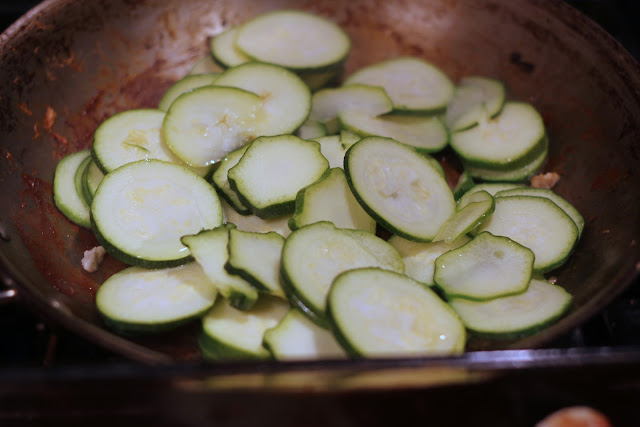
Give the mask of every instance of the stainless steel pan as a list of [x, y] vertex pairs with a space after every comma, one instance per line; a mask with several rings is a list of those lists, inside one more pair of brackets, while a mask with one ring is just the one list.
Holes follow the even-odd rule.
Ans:
[[69, 223], [53, 206], [51, 184], [56, 163], [65, 154], [90, 146], [94, 129], [109, 115], [128, 108], [154, 107], [164, 91], [207, 51], [207, 39], [232, 24], [240, 23], [259, 13], [276, 8], [301, 8], [330, 17], [346, 29], [354, 42], [346, 73], [364, 65], [401, 54], [418, 55], [435, 63], [455, 80], [474, 73], [505, 80], [511, 96], [531, 102], [542, 112], [552, 144], [547, 169], [563, 176], [555, 190], [572, 202], [586, 217], [586, 229], [571, 261], [553, 274], [575, 298], [570, 312], [555, 325], [531, 337], [511, 342], [472, 340], [470, 350], [539, 348], [599, 312], [637, 276], [640, 268], [640, 67], [615, 40], [586, 18], [560, 1], [431, 0], [377, 1], [215, 0], [149, 1], [103, 0], [95, 1], [49, 0], [38, 6], [0, 36], [0, 257], [3, 281], [15, 289], [23, 301], [58, 324], [130, 358], [150, 363], [190, 360], [199, 358], [195, 343], [196, 325], [189, 325], [171, 334], [142, 338], [120, 338], [102, 327], [92, 300], [100, 283], [123, 266], [109, 256], [98, 273], [88, 274], [81, 269], [82, 252], [97, 244], [92, 234]]

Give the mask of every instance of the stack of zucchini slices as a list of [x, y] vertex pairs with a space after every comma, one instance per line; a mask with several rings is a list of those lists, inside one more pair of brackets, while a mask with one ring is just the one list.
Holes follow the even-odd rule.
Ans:
[[[348, 76], [340, 87], [328, 87], [340, 80], [351, 45], [346, 33], [328, 19], [298, 11], [287, 10], [266, 13], [211, 38], [210, 53], [165, 93], [156, 109], [134, 109], [113, 115], [96, 129], [92, 149], [71, 154], [60, 161], [53, 180], [56, 206], [74, 223], [91, 229], [109, 254], [131, 266], [109, 278], [96, 293], [96, 306], [108, 325], [122, 334], [160, 332], [201, 317], [202, 331], [198, 340], [203, 356], [211, 360], [389, 357], [455, 354], [464, 351], [469, 333], [494, 338], [512, 338], [529, 334], [557, 320], [568, 308], [572, 297], [542, 275], [566, 262], [578, 240], [585, 222], [574, 206], [550, 190], [529, 188], [522, 183], [541, 167], [547, 155], [548, 140], [541, 117], [531, 105], [507, 100], [502, 83], [482, 77], [465, 78], [457, 87], [433, 64], [418, 58], [400, 57], [367, 66]], [[453, 191], [439, 162], [432, 155], [450, 146], [459, 156], [465, 169]], [[392, 235], [388, 240], [375, 235], [382, 228]]]

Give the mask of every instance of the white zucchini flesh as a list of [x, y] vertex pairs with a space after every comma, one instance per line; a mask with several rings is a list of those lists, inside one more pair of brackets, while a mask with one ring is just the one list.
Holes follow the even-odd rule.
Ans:
[[459, 247], [471, 240], [468, 236], [463, 236], [449, 244], [443, 241], [422, 243], [410, 241], [399, 236], [394, 235], [388, 241], [400, 254], [403, 260], [405, 267], [405, 274], [417, 281], [425, 284], [431, 287], [435, 283], [433, 279], [435, 268], [435, 260], [441, 255]]
[[322, 156], [319, 144], [314, 141], [305, 141], [293, 135], [280, 135], [271, 137], [260, 137], [253, 141], [238, 163], [228, 171], [228, 178], [232, 189], [237, 193], [244, 205], [249, 206], [254, 213], [262, 218], [266, 218], [293, 213], [295, 206], [295, 199], [299, 190], [316, 181], [329, 169], [329, 162]]
[[326, 136], [328, 132], [326, 127], [323, 123], [309, 118], [296, 130], [295, 135], [303, 139], [311, 139], [320, 138]]
[[495, 208], [495, 204], [492, 196], [485, 191], [479, 191], [472, 196], [474, 200], [455, 212], [450, 218], [446, 220], [432, 241], [443, 241], [450, 243], [460, 238], [461, 236], [471, 232], [493, 213]]
[[205, 74], [194, 74], [188, 75], [179, 80], [170, 87], [165, 93], [158, 104], [158, 109], [166, 112], [177, 97], [196, 88], [212, 85], [220, 73], [207, 73]]
[[251, 62], [228, 69], [216, 79], [215, 85], [222, 86], [235, 87], [255, 94], [260, 97], [261, 103], [259, 119], [255, 123], [257, 136], [272, 136], [292, 133], [303, 124], [309, 115], [311, 107], [311, 95], [309, 87], [294, 73], [284, 68], [269, 64]]
[[180, 96], [173, 102], [166, 114], [162, 127], [163, 133], [167, 146], [183, 161], [191, 166], [198, 167], [208, 166], [220, 160], [227, 154], [253, 140], [257, 134], [262, 102], [257, 95], [237, 88], [210, 86], [195, 89]]
[[330, 331], [315, 324], [297, 309], [291, 309], [276, 326], [266, 331], [264, 335], [264, 346], [268, 348], [273, 355], [275, 359], [283, 361], [300, 360], [343, 359], [347, 357], [346, 353], [338, 343]]
[[217, 293], [216, 286], [207, 277], [198, 263], [191, 263], [183, 266], [165, 269], [149, 270], [138, 267], [129, 267], [113, 275], [101, 285], [96, 295], [96, 304], [99, 311], [106, 321], [119, 330], [136, 332], [165, 330], [202, 315], [213, 306]]
[[426, 153], [441, 151], [448, 143], [448, 132], [441, 120], [435, 116], [388, 115], [373, 117], [361, 112], [349, 111], [339, 114], [339, 120], [342, 128], [349, 130], [361, 136], [373, 136], [386, 137], [414, 147], [420, 151]]
[[333, 66], [345, 60], [350, 50], [350, 41], [348, 35], [335, 23], [325, 18], [305, 12], [290, 10], [280, 10], [261, 15], [243, 24], [239, 30], [236, 39], [236, 46], [249, 57], [259, 61], [275, 64], [295, 70], [321, 69]]
[[250, 61], [252, 60], [236, 47], [235, 43], [235, 39], [237, 35], [238, 27], [231, 27], [212, 37], [210, 44], [210, 49], [212, 57], [226, 68], [233, 67]]
[[190, 258], [189, 249], [179, 241], [182, 236], [219, 226], [222, 222], [222, 209], [217, 195], [213, 187], [202, 178], [185, 167], [157, 160], [143, 161], [126, 164], [106, 175], [98, 188], [92, 203], [91, 212], [94, 231], [98, 239], [107, 252], [126, 263], [155, 268], [179, 265]]
[[507, 238], [495, 236], [487, 232], [483, 232], [463, 246], [441, 255], [435, 262], [434, 280], [439, 288], [443, 290], [448, 299], [455, 298], [465, 298], [475, 300], [487, 300], [522, 293], [527, 289], [531, 278], [534, 259], [534, 255], [531, 250]]
[[364, 357], [399, 357], [455, 354], [463, 352], [465, 341], [465, 329], [455, 312], [429, 288], [401, 274], [375, 268], [366, 268], [348, 271], [335, 278], [327, 299], [328, 312], [336, 337], [343, 347], [351, 354]]
[[450, 305], [458, 314], [467, 328], [474, 334], [490, 338], [498, 338], [511, 339], [529, 335], [553, 323], [567, 311], [573, 298], [562, 287], [550, 284], [544, 280], [532, 279], [525, 293], [481, 302], [458, 298], [449, 301]]
[[296, 210], [289, 223], [289, 227], [293, 230], [300, 228], [305, 225], [321, 221], [329, 221], [339, 228], [358, 229], [374, 233], [376, 229], [376, 223], [359, 204], [353, 195], [348, 185], [344, 171], [340, 168], [332, 168], [321, 179], [301, 190], [296, 197]]
[[412, 57], [400, 57], [370, 65], [355, 72], [345, 80], [344, 86], [356, 83], [383, 87], [393, 102], [395, 110], [402, 111], [431, 112], [444, 110], [454, 94], [454, 85], [446, 75], [432, 64], [420, 59]]
[[340, 133], [340, 141], [344, 148], [347, 149], [352, 145], [361, 139], [362, 138], [358, 135], [350, 131], [346, 130], [341, 130]]
[[450, 144], [457, 154], [470, 165], [481, 168], [506, 168], [511, 169], [528, 163], [544, 149], [545, 129], [541, 116], [532, 105], [522, 102], [510, 102], [505, 103], [499, 115], [492, 119], [479, 120], [478, 125], [466, 130], [452, 133]]
[[517, 188], [523, 188], [525, 185], [514, 183], [481, 183], [475, 185], [461, 196], [457, 203], [456, 209], [460, 210], [469, 203], [473, 201], [478, 201], [473, 198], [473, 194], [477, 192], [485, 191], [493, 196], [500, 191], [512, 189]]
[[228, 252], [229, 230], [233, 225], [224, 225], [211, 230], [204, 230], [194, 235], [183, 236], [181, 240], [189, 249], [196, 262], [202, 267], [205, 274], [216, 286], [223, 297], [227, 299], [233, 307], [243, 310], [250, 309], [258, 299], [258, 290], [239, 276], [230, 274], [225, 270], [225, 265], [228, 260]]
[[371, 116], [376, 116], [393, 111], [393, 103], [382, 87], [357, 84], [353, 85], [324, 89], [313, 94], [312, 101], [312, 106], [310, 114], [311, 119], [324, 123], [337, 119], [340, 114], [344, 112], [359, 112]]
[[[118, 113], [105, 120], [95, 131], [92, 149], [92, 155], [97, 164], [103, 172], [107, 173], [125, 164], [146, 159], [155, 159], [180, 164], [184, 164], [171, 150], [166, 144], [162, 132], [165, 115], [163, 111], [155, 109], [134, 109]], [[203, 177], [209, 171], [208, 167], [197, 167], [193, 170]]]
[[76, 175], [82, 163], [91, 157], [89, 149], [66, 155], [57, 165], [54, 177], [53, 186], [53, 194], [56, 207], [71, 221], [76, 224], [86, 228], [91, 228], [90, 209], [82, 194], [77, 191], [76, 186]]
[[372, 234], [361, 230], [340, 229], [328, 222], [317, 222], [294, 231], [286, 240], [282, 253], [282, 270], [283, 284], [288, 295], [293, 294], [311, 313], [312, 320], [321, 325], [326, 325], [326, 297], [334, 278], [340, 273], [349, 269], [364, 267], [379, 267], [403, 273], [404, 265], [398, 252], [388, 243]]
[[578, 238], [578, 230], [573, 221], [564, 211], [551, 201], [545, 198], [526, 196], [495, 197], [495, 212], [477, 228], [478, 232], [487, 231], [494, 235], [507, 237], [532, 250], [535, 256], [534, 268], [535, 272], [546, 272], [564, 263], [569, 256]]
[[347, 150], [342, 143], [339, 135], [332, 135], [330, 136], [321, 137], [313, 139], [313, 140], [319, 143], [322, 155], [328, 160], [330, 168], [337, 168], [335, 167], [343, 168], [345, 155]]
[[234, 190], [232, 190], [228, 180], [228, 171], [238, 163], [248, 147], [249, 146], [244, 146], [226, 155], [222, 160], [217, 168], [212, 175], [212, 181], [218, 190], [220, 195], [241, 215], [247, 215], [251, 213], [250, 209], [243, 204]]
[[218, 73], [225, 71], [220, 65], [216, 63], [210, 53], [207, 53], [201, 57], [197, 60], [187, 74], [195, 74]]
[[222, 198], [221, 201], [225, 222], [234, 224], [238, 230], [262, 233], [275, 232], [286, 238], [291, 232], [288, 222], [292, 215], [285, 215], [271, 218], [263, 219], [253, 214], [245, 215], [239, 213]]
[[228, 258], [225, 268], [229, 273], [240, 276], [261, 292], [284, 298], [286, 297], [281, 285], [279, 276], [281, 260], [281, 254], [285, 239], [280, 235], [274, 232], [264, 233], [247, 232], [231, 228], [229, 231]]
[[380, 224], [389, 231], [414, 241], [431, 241], [442, 225], [455, 212], [455, 202], [450, 189], [444, 178], [428, 158], [420, 154], [410, 147], [390, 139], [378, 137], [365, 137], [349, 148], [345, 158], [345, 168], [351, 189], [363, 208]]
[[458, 131], [471, 127], [476, 124], [481, 120], [493, 117], [499, 113], [505, 103], [506, 91], [503, 83], [497, 80], [478, 76], [464, 77], [455, 91], [454, 95], [449, 104], [445, 116], [445, 123], [452, 133]]
[[242, 360], [267, 359], [271, 357], [270, 352], [262, 346], [264, 334], [268, 329], [275, 327], [286, 314], [291, 306], [285, 301], [262, 294], [255, 305], [249, 310], [243, 311], [233, 308], [226, 299], [218, 299], [214, 306], [202, 319], [203, 330], [199, 343], [203, 355], [207, 358], [215, 360]]
[[507, 190], [506, 189], [496, 193], [496, 197], [518, 196], [518, 195], [542, 197], [548, 198], [562, 209], [571, 217], [578, 229], [579, 235], [580, 236], [584, 228], [584, 219], [577, 209], [561, 196], [549, 189], [525, 187], [521, 187], [513, 189]]

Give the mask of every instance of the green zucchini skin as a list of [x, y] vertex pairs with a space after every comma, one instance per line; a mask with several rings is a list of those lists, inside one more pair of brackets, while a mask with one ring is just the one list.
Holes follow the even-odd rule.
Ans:
[[[421, 242], [430, 242], [436, 235], [439, 228], [444, 222], [455, 210], [455, 201], [452, 193], [441, 173], [441, 168], [436, 167], [437, 161], [427, 154], [420, 153], [412, 147], [401, 143], [389, 138], [375, 137], [365, 137], [354, 144], [346, 151], [344, 162], [344, 167], [348, 184], [356, 199], [367, 213], [382, 227], [391, 233], [412, 241]], [[433, 186], [431, 190], [438, 190], [441, 198], [438, 208], [450, 212], [446, 217], [442, 214], [436, 219], [440, 221], [437, 228], [433, 227], [430, 231], [424, 230], [417, 232], [407, 229], [406, 224], [401, 224], [393, 218], [389, 218], [381, 214], [362, 194], [363, 186], [356, 181], [363, 177], [355, 176], [353, 159], [358, 156], [353, 154], [359, 149], [360, 153], [370, 147], [375, 148], [377, 146], [388, 146], [392, 152], [398, 152], [398, 156], [402, 156], [405, 161], [415, 160], [416, 168], [420, 170], [431, 170], [428, 174], [429, 184]], [[423, 222], [431, 225], [435, 223], [432, 214], [428, 215], [424, 214]], [[385, 163], [389, 159], [380, 159]]]
[[[477, 302], [459, 299], [453, 299], [449, 302], [453, 308], [457, 312], [468, 331], [474, 336], [495, 340], [509, 340], [523, 338], [534, 334], [553, 324], [568, 311], [572, 303], [572, 296], [561, 287], [547, 282], [538, 278], [532, 278], [527, 291], [520, 294], [481, 302]], [[478, 318], [474, 319], [469, 316], [469, 312], [465, 313], [464, 305], [482, 309], [487, 316], [484, 322], [477, 323]], [[517, 316], [523, 316], [532, 312], [536, 315], [534, 319], [524, 323], [512, 317]], [[550, 308], [554, 310], [545, 314], [544, 310]], [[519, 311], [515, 312], [513, 307], [517, 307]]]
[[129, 267], [113, 275], [102, 284], [96, 294], [96, 306], [103, 321], [108, 327], [120, 334], [129, 335], [161, 333], [174, 329], [201, 317], [213, 306], [218, 294], [216, 287], [204, 274], [203, 270], [197, 264], [189, 264], [184, 266], [159, 270], [151, 270], [138, 267]]
[[[127, 264], [151, 269], [175, 267], [191, 262], [193, 258], [188, 249], [180, 241], [181, 236], [175, 227], [181, 226], [185, 228], [185, 234], [191, 234], [203, 228], [212, 228], [222, 224], [222, 208], [214, 188], [207, 182], [190, 169], [172, 163], [156, 160], [143, 160], [124, 165], [105, 176], [94, 197], [91, 208], [91, 225], [97, 239], [109, 254]], [[198, 206], [182, 195], [183, 205], [177, 204], [175, 210], [166, 212], [167, 216], [153, 217], [146, 232], [140, 232], [144, 239], [142, 246], [132, 233], [137, 233], [140, 226], [149, 222], [140, 222], [137, 229], [128, 218], [132, 217], [137, 221], [154, 211], [154, 205], [165, 200], [160, 197], [171, 197], [166, 193], [179, 191], [182, 187], [198, 193]], [[121, 218], [114, 217], [113, 212], [114, 203], [120, 203], [127, 208], [123, 215], [129, 216]], [[124, 218], [129, 222], [128, 234], [121, 229]], [[158, 189], [157, 182], [163, 183], [163, 187]], [[205, 215], [200, 215], [202, 209], [206, 210]], [[140, 178], [142, 186], [136, 186]], [[173, 234], [177, 240], [173, 242]], [[158, 232], [159, 227], [164, 233]], [[167, 249], [163, 253], [160, 249]]]
[[53, 186], [53, 197], [55, 205], [60, 212], [68, 219], [75, 224], [87, 228], [91, 228], [90, 215], [90, 209], [81, 192], [77, 191], [76, 179], [78, 172], [83, 173], [78, 169], [84, 164], [90, 156], [88, 149], [65, 156], [58, 164], [54, 175]]
[[[327, 311], [331, 327], [338, 342], [352, 357], [398, 357], [455, 354], [463, 352], [466, 341], [465, 328], [456, 312], [430, 288], [400, 273], [378, 268], [360, 268], [346, 271], [337, 276], [333, 283], [327, 299]], [[400, 335], [389, 338], [385, 322], [402, 325], [393, 332]]]
[[[250, 144], [239, 162], [228, 171], [228, 178], [230, 187], [237, 195], [242, 204], [250, 208], [254, 214], [264, 219], [293, 214], [295, 210], [296, 196], [300, 190], [320, 179], [329, 168], [329, 163], [321, 153], [319, 142], [308, 140], [304, 140], [294, 135], [260, 136]], [[265, 156], [274, 155], [282, 155], [283, 160], [277, 163], [268, 164], [262, 169], [259, 177], [253, 174], [252, 166], [256, 161], [265, 164]], [[258, 192], [254, 187], [256, 181], [270, 185], [266, 191]], [[290, 169], [294, 177], [286, 176], [281, 176], [283, 172], [278, 169], [284, 166]], [[281, 188], [283, 179], [288, 179], [294, 183], [285, 189]], [[303, 172], [301, 166], [304, 161], [306, 167]]]

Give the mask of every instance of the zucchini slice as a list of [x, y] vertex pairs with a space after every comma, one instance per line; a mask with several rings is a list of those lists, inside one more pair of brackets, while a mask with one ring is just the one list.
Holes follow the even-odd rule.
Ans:
[[260, 15], [242, 25], [238, 31], [235, 42], [237, 47], [244, 53], [255, 60], [279, 65], [297, 71], [325, 69], [332, 67], [345, 61], [350, 49], [350, 41], [348, 35], [335, 23], [323, 17], [298, 10], [280, 10]]
[[210, 86], [195, 89], [179, 96], [171, 105], [166, 114], [162, 127], [163, 133], [167, 146], [183, 161], [191, 166], [198, 167], [208, 166], [220, 160], [229, 153], [253, 140], [257, 133], [262, 101], [257, 95], [237, 88]]
[[316, 120], [315, 120], [309, 118], [296, 130], [295, 135], [305, 140], [318, 138], [322, 137], [327, 136], [328, 133], [327, 128], [324, 124]]
[[212, 175], [212, 180], [221, 197], [241, 215], [247, 215], [251, 214], [251, 210], [242, 203], [235, 191], [231, 189], [228, 178], [228, 171], [238, 163], [246, 151], [249, 146], [244, 146], [226, 155]]
[[458, 314], [467, 328], [472, 334], [487, 338], [500, 339], [513, 339], [530, 335], [554, 323], [569, 309], [572, 298], [562, 287], [551, 284], [543, 280], [532, 279], [526, 292], [517, 295], [480, 302], [459, 298], [452, 299], [448, 302]]
[[479, 121], [494, 117], [499, 114], [504, 104], [506, 95], [506, 91], [503, 83], [497, 80], [478, 76], [470, 76], [462, 79], [459, 86], [457, 86], [452, 99], [447, 108], [445, 116], [445, 123], [451, 132], [455, 132], [469, 128], [477, 124]]
[[404, 275], [376, 268], [364, 268], [344, 272], [335, 279], [327, 298], [327, 309], [336, 338], [351, 355], [363, 357], [399, 357], [456, 354], [463, 352], [465, 342], [465, 329], [455, 312], [429, 288]]
[[[546, 136], [544, 124], [540, 115], [532, 105], [522, 102], [511, 102], [505, 103], [499, 115], [492, 119], [479, 120], [478, 125], [467, 130], [456, 132], [451, 135], [450, 145], [454, 150], [465, 162], [465, 169], [467, 165], [479, 168], [504, 169], [512, 170], [528, 164], [544, 150]], [[475, 176], [473, 172], [469, 172]]]
[[319, 143], [322, 155], [328, 160], [330, 168], [335, 168], [337, 167], [342, 168], [344, 164], [344, 158], [347, 150], [342, 143], [339, 135], [332, 135], [330, 136], [321, 137], [313, 139], [313, 140]]
[[383, 88], [379, 87], [357, 84], [337, 88], [323, 89], [313, 94], [312, 101], [312, 106], [310, 114], [311, 119], [326, 123], [335, 121], [342, 112], [359, 112], [373, 117], [390, 112], [393, 110], [393, 103]]
[[55, 171], [53, 186], [53, 190], [54, 202], [57, 208], [71, 221], [76, 224], [86, 228], [91, 228], [90, 209], [82, 193], [77, 191], [76, 180], [79, 171], [82, 176], [80, 168], [83, 162], [86, 168], [86, 160], [92, 158], [89, 149], [66, 155], [58, 164]]
[[504, 182], [522, 182], [528, 180], [542, 169], [547, 158], [548, 152], [548, 138], [544, 138], [542, 151], [533, 159], [527, 164], [510, 169], [498, 169], [486, 167], [478, 167], [470, 164], [462, 160], [463, 167], [475, 178], [479, 178], [485, 181]]
[[[92, 155], [96, 163], [105, 174], [125, 164], [146, 159], [155, 159], [180, 164], [184, 164], [171, 150], [165, 143], [162, 133], [163, 123], [165, 116], [163, 111], [155, 109], [134, 109], [117, 113], [106, 120], [95, 130], [92, 148]], [[194, 169], [199, 175], [203, 176], [207, 174], [210, 168], [205, 165], [195, 165], [204, 167]]]
[[390, 138], [402, 143], [412, 146], [421, 152], [429, 153], [441, 151], [448, 144], [448, 132], [441, 120], [436, 116], [389, 115], [373, 117], [361, 112], [349, 111], [339, 114], [339, 120], [341, 127], [361, 136], [377, 136]]
[[93, 160], [90, 161], [83, 173], [82, 182], [82, 191], [86, 202], [90, 205], [92, 201], [98, 186], [104, 177], [104, 174]]
[[288, 222], [292, 215], [286, 215], [272, 218], [264, 219], [252, 214], [246, 215], [240, 214], [223, 199], [221, 199], [224, 217], [226, 223], [234, 224], [238, 230], [255, 232], [260, 233], [267, 233], [272, 231], [277, 233], [286, 238], [291, 232]]
[[434, 285], [434, 280], [435, 260], [441, 255], [459, 247], [471, 240], [469, 236], [463, 236], [451, 243], [447, 243], [443, 241], [422, 243], [408, 240], [394, 234], [388, 241], [398, 251], [402, 258], [405, 266], [405, 274], [417, 281], [430, 286]]
[[390, 139], [378, 137], [365, 137], [350, 147], [345, 156], [345, 170], [349, 184], [356, 198], [365, 210], [382, 226], [393, 233], [414, 241], [430, 241], [435, 237], [442, 225], [455, 212], [455, 202], [448, 184], [438, 170], [428, 158], [420, 154], [413, 148]]
[[312, 92], [319, 90], [331, 85], [335, 85], [339, 82], [345, 71], [344, 63], [341, 64], [326, 70], [315, 70], [298, 72], [299, 77], [304, 81]]
[[432, 241], [438, 241], [442, 240], [449, 244], [462, 236], [473, 231], [477, 227], [494, 212], [495, 204], [492, 196], [485, 191], [476, 192], [472, 195], [473, 201], [469, 203], [461, 209], [456, 211], [442, 226]]
[[138, 267], [129, 267], [113, 275], [100, 286], [96, 295], [96, 303], [98, 310], [108, 325], [119, 332], [128, 333], [157, 332], [169, 330], [205, 314], [213, 305], [217, 295], [217, 288], [207, 277], [200, 266], [194, 262], [183, 266], [167, 269], [149, 270]]
[[347, 86], [355, 83], [383, 87], [393, 102], [394, 111], [424, 113], [435, 113], [444, 111], [454, 93], [454, 86], [450, 79], [444, 73], [431, 63], [414, 57], [401, 57], [373, 64], [359, 70], [347, 78], [343, 84]]
[[281, 299], [270, 297], [266, 295], [261, 295], [257, 302], [250, 310], [242, 311], [233, 308], [226, 299], [218, 299], [213, 308], [202, 319], [203, 330], [199, 337], [198, 343], [203, 356], [207, 359], [216, 361], [223, 360], [251, 360], [270, 359], [272, 354], [262, 345], [264, 335], [267, 330], [276, 326], [289, 310], [289, 304]]
[[177, 97], [196, 88], [212, 85], [220, 73], [208, 73], [204, 74], [191, 74], [184, 77], [172, 85], [165, 93], [158, 104], [158, 109], [166, 112]]
[[403, 273], [404, 267], [401, 257], [393, 247], [383, 240], [370, 233], [360, 230], [340, 229], [328, 222], [317, 222], [294, 231], [286, 240], [282, 252], [281, 274], [287, 295], [294, 306], [301, 308], [312, 320], [322, 326], [327, 327], [325, 308], [326, 304], [326, 296], [333, 280], [339, 273], [350, 269], [364, 267], [379, 267]]
[[160, 268], [180, 265], [191, 260], [190, 251], [179, 241], [182, 236], [217, 227], [222, 224], [222, 209], [217, 195], [211, 185], [188, 168], [171, 163], [157, 160], [142, 161], [124, 165], [106, 175], [95, 194], [91, 208], [91, 217], [94, 231], [98, 240], [108, 253], [125, 263], [150, 268]]
[[244, 53], [237, 48], [235, 44], [235, 39], [237, 35], [238, 27], [231, 27], [227, 29], [211, 38], [210, 43], [211, 56], [215, 59], [214, 60], [225, 68], [233, 67], [251, 61], [251, 58], [247, 57]]
[[309, 224], [321, 221], [329, 221], [339, 228], [359, 229], [373, 233], [376, 231], [376, 223], [359, 204], [349, 188], [344, 171], [340, 168], [332, 168], [319, 180], [299, 191], [296, 198], [296, 207], [295, 212], [289, 222], [289, 229], [295, 230]]
[[472, 177], [468, 172], [469, 171], [464, 170], [460, 176], [453, 190], [454, 198], [457, 203], [465, 193], [475, 186], [475, 183]]
[[496, 193], [496, 197], [520, 196], [528, 196], [543, 197], [552, 201], [567, 213], [573, 220], [578, 230], [579, 238], [584, 228], [584, 219], [577, 209], [566, 200], [556, 193], [549, 189], [525, 187], [518, 187], [518, 188], [506, 190], [506, 189]]
[[197, 263], [201, 265], [206, 275], [216, 286], [222, 296], [228, 300], [231, 306], [241, 310], [250, 309], [258, 299], [258, 293], [257, 289], [239, 276], [230, 274], [226, 271], [225, 266], [229, 258], [228, 253], [229, 230], [236, 227], [232, 224], [226, 224], [211, 230], [204, 230], [194, 235], [186, 235], [181, 238], [182, 243], [187, 246]]
[[350, 131], [346, 130], [341, 130], [340, 133], [340, 141], [344, 148], [347, 149], [361, 139], [362, 138], [358, 135]]
[[253, 141], [238, 163], [228, 171], [228, 177], [231, 189], [235, 191], [244, 205], [250, 207], [253, 213], [262, 218], [268, 218], [293, 213], [295, 206], [295, 201], [298, 191], [319, 179], [329, 168], [329, 162], [321, 155], [320, 146], [316, 141], [305, 141], [293, 135], [281, 135], [270, 137], [260, 137]]
[[78, 167], [74, 175], [74, 183], [77, 195], [86, 202], [87, 206], [90, 206], [91, 201], [87, 197], [85, 193], [84, 186], [85, 188], [84, 179], [85, 173], [88, 167], [92, 162], [91, 156], [86, 157]]
[[256, 136], [269, 136], [293, 133], [297, 129], [307, 120], [311, 107], [311, 95], [309, 87], [294, 73], [284, 68], [269, 64], [251, 62], [228, 69], [216, 79], [215, 86], [222, 86], [235, 87], [255, 94], [260, 97], [261, 103], [260, 119], [255, 121], [257, 127]]
[[492, 196], [495, 196], [498, 192], [511, 189], [518, 188], [526, 188], [523, 184], [511, 183], [495, 183], [492, 182], [488, 183], [483, 183], [477, 184], [463, 194], [460, 198], [457, 203], [457, 210], [463, 209], [469, 202], [476, 201], [473, 196], [474, 193], [482, 191], [486, 191], [488, 193]]
[[214, 60], [210, 53], [207, 53], [201, 57], [197, 60], [187, 74], [196, 74], [219, 73], [225, 70], [218, 64]]
[[229, 231], [228, 258], [225, 268], [229, 273], [240, 276], [261, 292], [284, 298], [286, 298], [280, 282], [279, 274], [281, 261], [281, 254], [285, 239], [280, 235], [274, 232], [264, 233], [246, 232], [232, 228]]
[[283, 361], [298, 360], [343, 359], [347, 356], [345, 352], [337, 342], [331, 331], [320, 327], [310, 320], [297, 309], [291, 309], [276, 326], [266, 331], [264, 335], [263, 345], [272, 353], [275, 359]]
[[553, 269], [563, 264], [568, 258], [576, 243], [578, 236], [578, 229], [572, 219], [565, 212], [549, 199], [529, 196], [495, 197], [495, 212], [477, 228], [478, 232], [487, 231], [494, 235], [507, 237], [532, 250], [535, 255], [535, 260], [533, 268], [535, 272], [542, 273]]
[[527, 288], [531, 279], [534, 260], [534, 255], [531, 250], [507, 238], [495, 236], [487, 232], [482, 232], [465, 245], [444, 254], [436, 259], [435, 264], [434, 280], [439, 288], [445, 293], [447, 299], [462, 298], [481, 301], [523, 293]]

